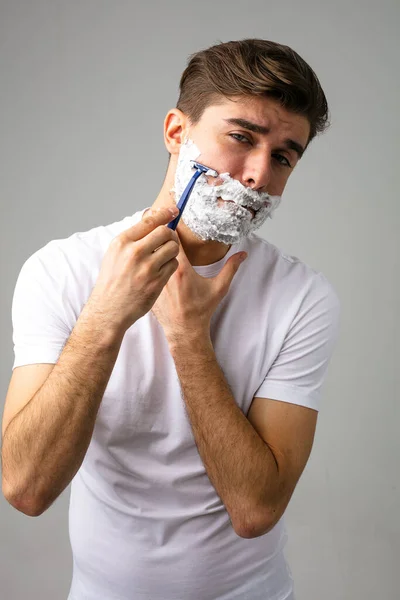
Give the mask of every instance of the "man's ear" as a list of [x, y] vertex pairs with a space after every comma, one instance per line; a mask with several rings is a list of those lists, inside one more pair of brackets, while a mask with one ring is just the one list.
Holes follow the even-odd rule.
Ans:
[[172, 108], [167, 114], [164, 121], [164, 141], [168, 152], [172, 155], [178, 155], [182, 144], [185, 142], [188, 136], [188, 117], [180, 110], [176, 108]]

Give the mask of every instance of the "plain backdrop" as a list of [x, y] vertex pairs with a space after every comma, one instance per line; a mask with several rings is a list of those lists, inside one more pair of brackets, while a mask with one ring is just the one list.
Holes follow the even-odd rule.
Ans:
[[[220, 41], [257, 37], [284, 43], [295, 49], [316, 71], [329, 101], [332, 126], [312, 143], [290, 179], [279, 210], [257, 233], [324, 273], [335, 288], [342, 302], [341, 333], [326, 381], [312, 455], [285, 514], [290, 539], [286, 551], [295, 580], [298, 600], [395, 600], [400, 598], [399, 435], [399, 321], [394, 309], [399, 306], [399, 196], [395, 182], [399, 151], [399, 44], [400, 4], [396, 1], [263, 1], [144, 2], [123, 0], [0, 0], [0, 74], [1, 330], [0, 393], [4, 402], [13, 363], [11, 304], [16, 278], [25, 259], [49, 241], [119, 220], [153, 203], [164, 178], [168, 157], [163, 142], [163, 120], [168, 109], [176, 106], [179, 79], [190, 54]], [[70, 586], [72, 563], [68, 534], [69, 486], [51, 507], [38, 518], [26, 517], [0, 497], [0, 576], [2, 600], [65, 600]]]

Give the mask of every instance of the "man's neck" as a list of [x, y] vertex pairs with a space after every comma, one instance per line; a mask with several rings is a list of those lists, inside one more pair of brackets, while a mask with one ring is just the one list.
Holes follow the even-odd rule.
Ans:
[[222, 259], [228, 252], [231, 246], [215, 241], [204, 241], [197, 238], [181, 219], [177, 227], [177, 231], [184, 250], [192, 266], [200, 266], [212, 264]]

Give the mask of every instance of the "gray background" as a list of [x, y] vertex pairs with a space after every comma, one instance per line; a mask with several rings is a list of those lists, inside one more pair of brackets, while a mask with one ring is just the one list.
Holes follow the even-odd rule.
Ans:
[[[179, 78], [189, 54], [217, 42], [256, 36], [291, 45], [317, 72], [330, 104], [333, 124], [327, 133], [314, 141], [290, 179], [277, 215], [260, 229], [261, 236], [325, 273], [342, 299], [342, 333], [329, 370], [312, 455], [286, 513], [289, 536], [287, 554], [295, 580], [298, 600], [394, 600], [400, 597], [399, 569], [399, 499], [399, 320], [394, 317], [399, 298], [398, 194], [395, 190], [395, 160], [399, 155], [399, 45], [396, 38], [399, 28], [400, 5], [396, 1], [274, 2], [251, 0], [244, 3], [228, 1], [168, 2], [0, 0], [0, 30], [1, 340], [0, 383], [2, 400], [6, 395], [13, 359], [11, 316], [11, 301], [17, 275], [26, 258], [50, 240], [112, 222], [152, 204], [160, 188], [168, 162], [162, 134], [164, 115], [176, 103]], [[69, 487], [41, 518], [30, 518], [16, 511], [0, 496], [1, 547], [0, 568], [1, 599], [63, 600], [69, 589], [72, 565], [67, 526]]]

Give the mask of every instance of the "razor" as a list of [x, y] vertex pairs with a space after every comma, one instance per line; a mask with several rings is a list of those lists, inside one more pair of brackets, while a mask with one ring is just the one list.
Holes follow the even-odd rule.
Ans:
[[196, 182], [200, 175], [205, 174], [209, 176], [216, 177], [218, 176], [218, 172], [206, 166], [191, 159], [190, 163], [192, 167], [196, 169], [196, 171], [193, 175], [185, 189], [177, 205], [177, 207], [180, 211], [178, 216], [167, 225], [168, 228], [175, 230], [177, 226], [182, 215], [184, 209], [193, 189]]

